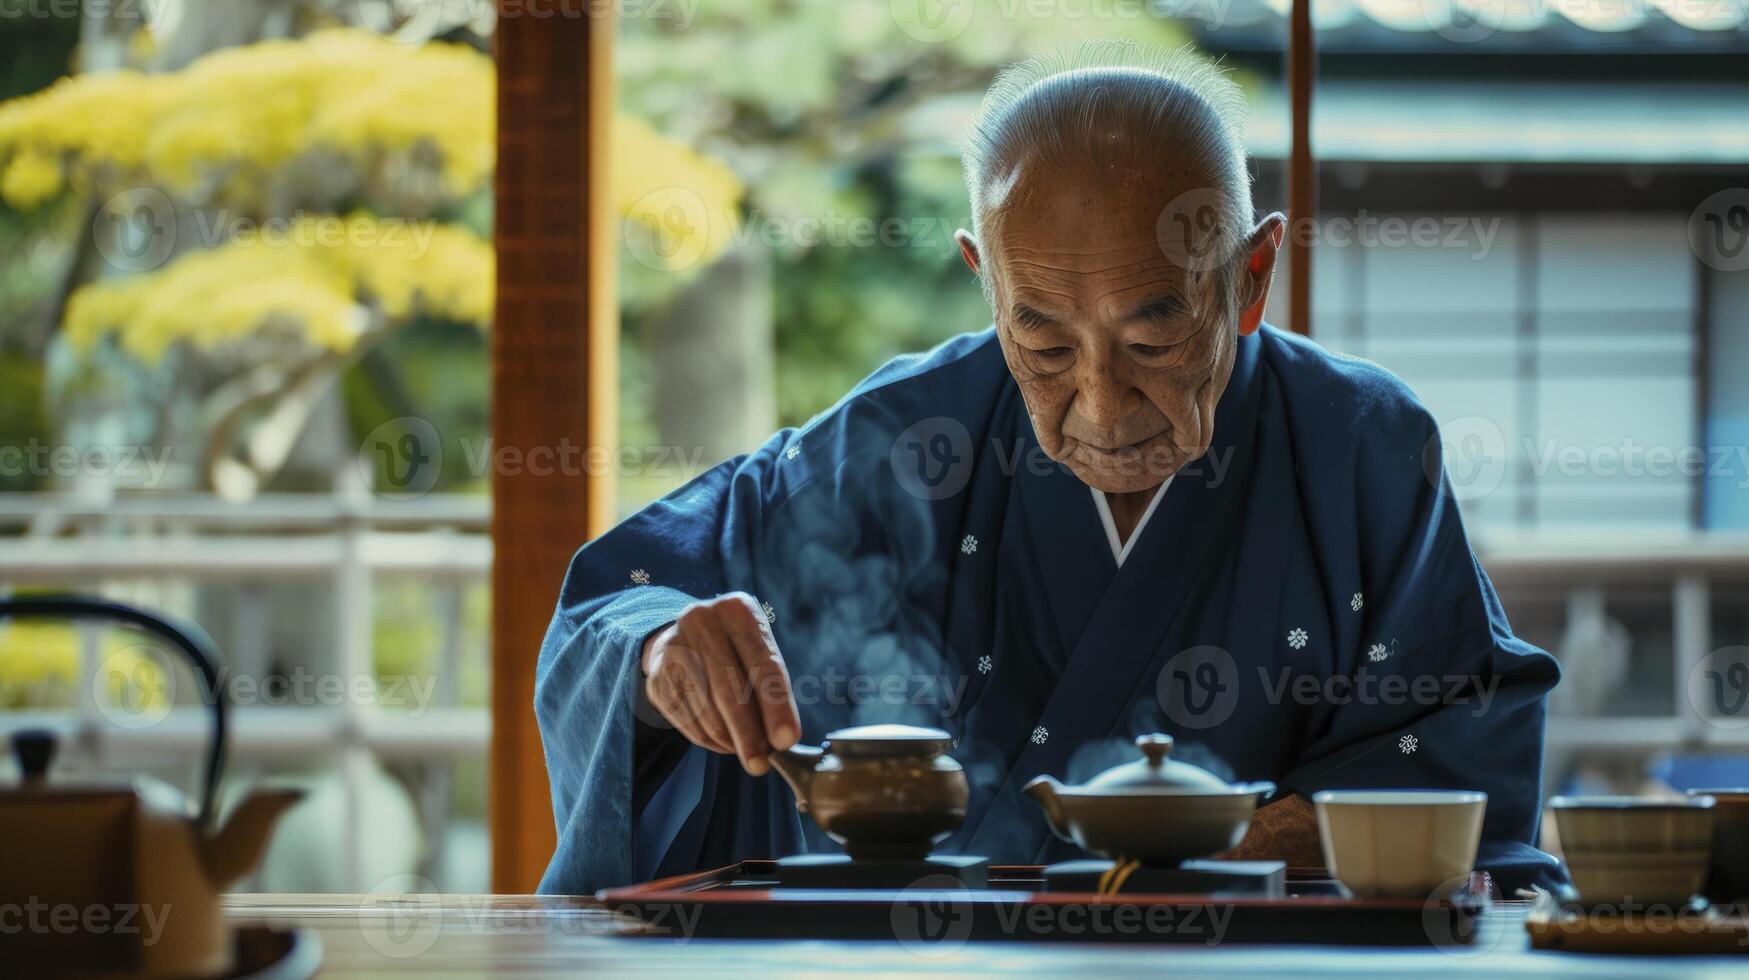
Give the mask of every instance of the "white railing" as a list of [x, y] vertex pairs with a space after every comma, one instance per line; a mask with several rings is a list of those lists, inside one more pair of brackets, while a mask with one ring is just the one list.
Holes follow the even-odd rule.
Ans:
[[[0, 588], [55, 587], [128, 599], [130, 585], [181, 581], [259, 584], [327, 580], [333, 597], [332, 635], [307, 638], [336, 651], [334, 672], [340, 679], [373, 678], [372, 631], [374, 584], [383, 577], [410, 576], [432, 583], [448, 610], [459, 610], [462, 589], [486, 578], [490, 570], [489, 501], [479, 496], [433, 495], [414, 500], [382, 500], [356, 488], [331, 495], [275, 494], [237, 505], [205, 494], [161, 494], [95, 499], [79, 494], [0, 494]], [[371, 758], [437, 760], [483, 754], [491, 736], [489, 711], [456, 705], [459, 652], [453, 618], [443, 638], [433, 679], [434, 703], [410, 712], [387, 710], [367, 698], [343, 697], [319, 706], [245, 706], [234, 710], [228, 757], [233, 769], [316, 757], [334, 760], [345, 789], [347, 819], [341, 836], [348, 869], [360, 869], [363, 764]], [[0, 712], [0, 731], [41, 726], [60, 732], [65, 749], [77, 762], [110, 768], [198, 759], [210, 723], [200, 708], [176, 707], [148, 726], [122, 726], [99, 709], [91, 689], [97, 658], [97, 630], [87, 625], [80, 673], [72, 682], [81, 703], [76, 710]], [[448, 821], [448, 800], [440, 794], [424, 800], [422, 822], [440, 830]], [[261, 634], [260, 603], [233, 618], [241, 642]], [[360, 891], [373, 883], [354, 880], [345, 884]]]
[[[1698, 707], [1689, 699], [1690, 683], [1720, 649], [1745, 642], [1743, 637], [1714, 637], [1716, 587], [1749, 585], [1749, 533], [1738, 531], [1647, 530], [1610, 528], [1485, 535], [1476, 539], [1478, 554], [1510, 614], [1515, 603], [1536, 596], [1559, 596], [1570, 621], [1603, 615], [1605, 595], [1618, 591], [1668, 591], [1671, 614], [1670, 703], [1662, 714], [1630, 717], [1551, 715], [1547, 738], [1551, 759], [1612, 753], [1636, 755], [1673, 750], [1744, 752], [1749, 749], [1749, 717], [1722, 725], [1705, 698]], [[1595, 667], [1585, 659], [1591, 650], [1558, 651], [1569, 675]]]

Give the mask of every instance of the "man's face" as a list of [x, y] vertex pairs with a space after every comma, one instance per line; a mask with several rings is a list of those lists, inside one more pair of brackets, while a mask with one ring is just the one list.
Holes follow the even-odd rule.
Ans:
[[1207, 450], [1212, 440], [1215, 408], [1229, 380], [1235, 352], [1235, 320], [1216, 294], [1216, 272], [1187, 270], [1163, 249], [1156, 227], [1162, 211], [1182, 193], [1207, 185], [1186, 175], [1156, 174], [1148, 185], [1042, 172], [1022, 175], [1009, 195], [986, 251], [994, 250], [993, 287], [996, 327], [1007, 364], [1020, 389], [1041, 447], [1091, 487], [1114, 494], [1150, 490]]

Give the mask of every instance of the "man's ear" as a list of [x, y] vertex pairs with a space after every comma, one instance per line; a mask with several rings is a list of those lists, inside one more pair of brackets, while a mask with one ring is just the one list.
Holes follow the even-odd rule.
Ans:
[[1250, 236], [1246, 248], [1248, 254], [1241, 272], [1241, 309], [1238, 327], [1240, 335], [1248, 335], [1257, 331], [1261, 324], [1274, 274], [1276, 259], [1285, 234], [1285, 217], [1278, 211], [1264, 218]]
[[970, 233], [964, 229], [958, 229], [954, 235], [955, 240], [959, 247], [962, 258], [969, 269], [975, 274], [979, 273], [979, 265], [980, 259], [976, 242]]

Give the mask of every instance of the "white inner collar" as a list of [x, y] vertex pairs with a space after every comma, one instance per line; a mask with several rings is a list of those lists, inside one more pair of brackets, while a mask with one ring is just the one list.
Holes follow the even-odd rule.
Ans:
[[1120, 541], [1114, 519], [1105, 493], [1089, 486], [1116, 564], [1121, 567], [1160, 503], [1176, 474], [1161, 484], [1126, 540]]

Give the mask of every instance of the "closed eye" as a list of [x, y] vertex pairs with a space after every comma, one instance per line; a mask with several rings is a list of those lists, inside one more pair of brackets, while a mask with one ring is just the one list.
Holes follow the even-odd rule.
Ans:
[[1068, 370], [1075, 362], [1075, 348], [1064, 346], [1054, 346], [1046, 348], [1025, 348], [1030, 370], [1042, 375], [1056, 375]]
[[1142, 344], [1130, 344], [1129, 349], [1138, 356], [1151, 358], [1163, 356], [1171, 351], [1176, 345], [1167, 345], [1163, 346]]

